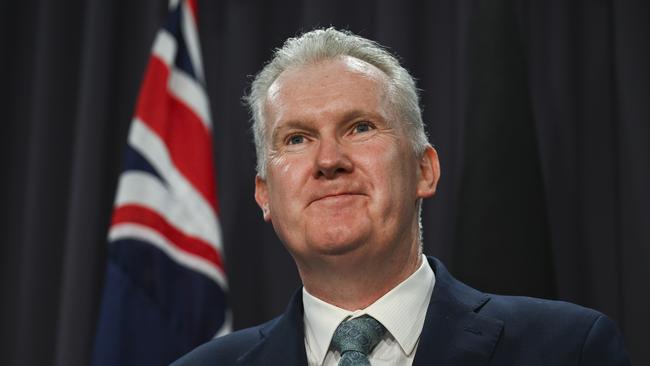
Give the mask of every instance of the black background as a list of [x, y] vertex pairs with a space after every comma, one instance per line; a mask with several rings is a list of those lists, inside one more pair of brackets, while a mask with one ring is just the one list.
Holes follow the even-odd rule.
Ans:
[[[424, 203], [425, 253], [440, 257], [456, 276], [485, 291], [563, 299], [598, 309], [619, 322], [635, 365], [650, 364], [647, 329], [650, 325], [650, 73], [650, 5], [647, 1], [563, 0], [303, 1], [203, 0], [199, 2], [201, 40], [213, 118], [218, 189], [235, 328], [253, 325], [280, 313], [299, 282], [293, 262], [262, 217], [253, 200], [254, 154], [247, 112], [240, 101], [254, 75], [285, 38], [322, 25], [346, 28], [390, 47], [418, 79], [429, 137], [440, 153], [443, 176], [436, 196]], [[58, 2], [41, 0], [5, 1], [1, 3], [2, 130], [0, 144], [2, 218], [0, 344], [4, 365], [83, 365], [89, 362], [104, 273], [107, 229], [129, 123], [154, 34], [165, 18], [167, 4], [163, 0], [129, 1], [73, 0]]]

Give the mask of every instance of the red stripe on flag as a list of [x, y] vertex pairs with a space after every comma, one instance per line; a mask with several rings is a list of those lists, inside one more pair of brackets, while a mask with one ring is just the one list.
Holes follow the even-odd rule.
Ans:
[[180, 250], [202, 258], [212, 263], [223, 271], [224, 269], [221, 257], [217, 250], [209, 244], [202, 240], [188, 235], [180, 231], [156, 212], [146, 207], [139, 205], [123, 205], [115, 209], [112, 220], [112, 225], [127, 223], [131, 223], [146, 226], [155, 230], [165, 237], [171, 243]]
[[192, 17], [195, 21], [196, 22], [198, 11], [198, 5], [196, 0], [187, 0], [188, 6], [190, 8]]
[[216, 194], [216, 184], [213, 172], [214, 166], [212, 152], [212, 141], [210, 132], [195, 113], [185, 104], [170, 94], [167, 88], [169, 75], [169, 69], [166, 64], [156, 57], [151, 57], [144, 79], [137, 106], [136, 115], [153, 130], [157, 133], [166, 144], [173, 162], [181, 172], [204, 197], [217, 212], [218, 204]]

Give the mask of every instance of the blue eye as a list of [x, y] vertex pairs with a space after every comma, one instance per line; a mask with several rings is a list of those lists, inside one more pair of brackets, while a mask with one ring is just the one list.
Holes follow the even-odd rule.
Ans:
[[289, 138], [287, 143], [290, 145], [300, 144], [304, 142], [304, 136], [300, 135], [294, 135], [290, 137]]
[[367, 122], [359, 122], [361, 123], [357, 123], [354, 127], [354, 133], [361, 133], [370, 131], [373, 128], [371, 124]]

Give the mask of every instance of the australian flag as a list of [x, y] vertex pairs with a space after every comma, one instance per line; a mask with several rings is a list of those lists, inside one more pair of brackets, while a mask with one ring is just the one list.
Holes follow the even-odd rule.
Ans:
[[165, 26], [157, 32], [128, 137], [125, 167], [119, 179], [112, 220], [108, 235], [108, 265], [93, 354], [93, 365], [166, 365], [198, 345], [230, 330], [230, 317], [226, 305], [227, 282], [224, 269], [222, 240], [219, 223], [212, 145], [212, 125], [205, 88], [197, 26], [197, 0], [171, 0]]

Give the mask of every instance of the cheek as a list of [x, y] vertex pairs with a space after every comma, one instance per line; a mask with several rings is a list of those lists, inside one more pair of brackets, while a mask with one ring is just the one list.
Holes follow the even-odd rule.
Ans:
[[360, 159], [370, 174], [375, 176], [375, 180], [379, 183], [391, 186], [397, 181], [406, 179], [409, 174], [408, 164], [410, 161], [406, 160], [399, 150], [387, 148], [384, 146], [375, 146], [364, 151]]
[[408, 203], [411, 199], [415, 200], [416, 182], [416, 172], [413, 160], [410, 155], [395, 149], [384, 150], [380, 155], [381, 159], [374, 158], [375, 164], [371, 171], [376, 178], [372, 180], [379, 185], [375, 188], [380, 191], [384, 201], [387, 206], [385, 210], [395, 210], [395, 212], [399, 212], [409, 207]]
[[313, 160], [310, 151], [305, 150], [300, 152], [280, 152], [275, 154], [269, 159], [268, 166], [268, 170], [270, 174], [273, 174], [277, 181], [289, 183], [298, 179], [302, 179], [310, 170], [310, 164]]
[[282, 158], [274, 159], [268, 170], [269, 193], [271, 208], [287, 208], [298, 201], [293, 199], [302, 192], [304, 178], [304, 167], [301, 167], [299, 161], [294, 161], [290, 159]]

